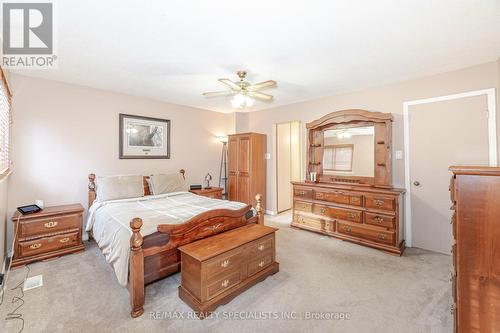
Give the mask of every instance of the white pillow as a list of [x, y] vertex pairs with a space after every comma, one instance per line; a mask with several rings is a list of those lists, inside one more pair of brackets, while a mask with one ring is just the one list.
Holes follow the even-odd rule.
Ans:
[[149, 179], [150, 190], [153, 195], [156, 195], [168, 193], [182, 191], [187, 191], [188, 187], [186, 184], [185, 180], [181, 173], [177, 173], [173, 174], [161, 174], [151, 175]]
[[97, 200], [101, 202], [111, 200], [139, 197], [144, 197], [143, 176], [130, 175], [128, 176], [116, 176], [98, 177], [96, 186]]

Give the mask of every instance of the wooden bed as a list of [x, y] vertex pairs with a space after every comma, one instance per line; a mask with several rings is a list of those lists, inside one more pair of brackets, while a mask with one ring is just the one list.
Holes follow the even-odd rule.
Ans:
[[[142, 221], [140, 217], [133, 218], [130, 222], [132, 233], [130, 241], [131, 248], [129, 268], [128, 288], [130, 293], [131, 317], [140, 317], [144, 312], [143, 306], [145, 299], [145, 285], [180, 271], [180, 254], [178, 247], [194, 241], [237, 228], [250, 223], [258, 223], [263, 224], [263, 220], [261, 204], [261, 194], [256, 194], [256, 215], [251, 214], [252, 205], [248, 205], [240, 210], [218, 209], [205, 212], [194, 217], [182, 224], [175, 225], [161, 224], [157, 226], [157, 232], [144, 237], [141, 234]], [[88, 202], [89, 208], [96, 199], [95, 173], [88, 175], [89, 182]], [[147, 181], [149, 177], [144, 175], [144, 195], [151, 195]], [[180, 170], [181, 175], [185, 176], [185, 170]], [[92, 231], [88, 237], [92, 239]]]

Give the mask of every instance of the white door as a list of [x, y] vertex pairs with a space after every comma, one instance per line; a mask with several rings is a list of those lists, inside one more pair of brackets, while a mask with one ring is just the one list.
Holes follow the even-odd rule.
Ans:
[[299, 181], [301, 173], [300, 168], [301, 163], [300, 154], [301, 149], [300, 142], [300, 122], [296, 121], [291, 122], [276, 124], [276, 167], [277, 209], [278, 213], [291, 209], [292, 203], [292, 190], [291, 181]]
[[489, 158], [488, 139], [487, 96], [483, 95], [412, 106], [409, 107], [411, 206], [412, 246], [443, 253], [450, 254], [452, 236], [450, 223], [452, 213], [450, 209], [451, 203], [448, 188], [451, 175], [447, 168], [452, 165], [488, 165]]

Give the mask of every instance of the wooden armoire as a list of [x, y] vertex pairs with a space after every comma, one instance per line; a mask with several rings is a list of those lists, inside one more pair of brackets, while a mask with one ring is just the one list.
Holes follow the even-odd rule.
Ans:
[[257, 133], [244, 133], [240, 134], [229, 135], [228, 140], [228, 188], [229, 200], [246, 203], [256, 207], [255, 195], [262, 194], [262, 208], [265, 209], [266, 195], [266, 162], [265, 158], [266, 150], [266, 135]]
[[500, 167], [453, 166], [449, 168], [453, 174], [450, 184], [450, 192], [454, 213], [452, 219], [452, 230], [454, 238], [454, 243], [452, 248], [453, 260], [452, 282], [453, 300], [452, 311], [455, 323], [455, 332], [462, 333], [489, 333], [500, 332]]

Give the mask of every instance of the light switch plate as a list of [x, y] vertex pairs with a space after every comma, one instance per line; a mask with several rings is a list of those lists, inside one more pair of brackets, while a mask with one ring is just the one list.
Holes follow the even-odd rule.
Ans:
[[395, 153], [395, 159], [398, 160], [402, 160], [403, 158], [403, 152], [400, 150], [396, 150]]
[[272, 159], [271, 158], [271, 154], [270, 153], [266, 153], [265, 155], [265, 159], [268, 160]]

